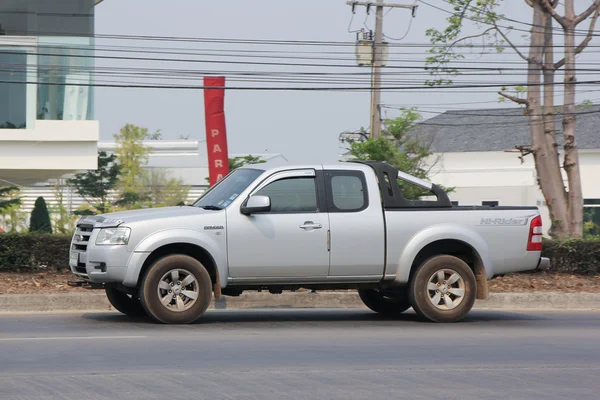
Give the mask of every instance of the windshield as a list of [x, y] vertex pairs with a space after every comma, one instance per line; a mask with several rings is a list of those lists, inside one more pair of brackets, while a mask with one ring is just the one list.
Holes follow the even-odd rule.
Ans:
[[257, 177], [265, 171], [253, 169], [237, 169], [230, 174], [207, 192], [193, 204], [196, 207], [214, 209], [223, 209], [230, 205], [232, 201], [236, 199]]

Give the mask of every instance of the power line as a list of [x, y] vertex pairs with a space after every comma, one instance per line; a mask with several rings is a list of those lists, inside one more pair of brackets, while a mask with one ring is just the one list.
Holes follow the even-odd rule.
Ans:
[[[501, 20], [521, 24], [527, 26], [538, 28], [543, 28], [545, 31], [547, 27], [544, 25], [539, 25], [531, 23], [521, 21], [510, 18], [505, 17], [505, 16], [489, 12], [485, 12], [479, 7], [471, 6], [467, 6], [471, 11], [476, 10], [476, 12], [480, 11], [485, 13], [488, 16], [494, 16]], [[579, 32], [581, 36], [587, 35], [589, 31], [576, 29], [574, 31], [577, 35]], [[563, 32], [562, 28], [553, 26], [551, 29], [553, 31]], [[446, 3], [452, 5], [451, 1], [445, 0], [441, 0]], [[597, 36], [596, 34], [592, 36]]]
[[[220, 64], [255, 65], [272, 66], [314, 67], [342, 68], [362, 68], [351, 64], [294, 63], [259, 61], [242, 61], [214, 59], [170, 58], [146, 57], [134, 57], [91, 54], [70, 54], [64, 57], [91, 59], [105, 59], [116, 60], [139, 61], [174, 62], [199, 63]], [[520, 68], [504, 67], [476, 67], [451, 67], [454, 69], [467, 70], [490, 71], [539, 71], [543, 70], [542, 68], [530, 67], [528, 66]], [[387, 65], [382, 67], [385, 69], [406, 69], [408, 70], [418, 68], [413, 66], [399, 65]], [[54, 53], [28, 52], [25, 54], [51, 57], [58, 55]], [[0, 51], [0, 54], [4, 54], [21, 55], [26, 53], [17, 51]], [[597, 69], [590, 69], [576, 68], [575, 71], [586, 71], [597, 72]], [[417, 60], [403, 60], [403, 62], [420, 62]]]
[[[469, 16], [462, 16], [463, 19], [469, 20], [474, 22], [483, 24], [491, 26], [495, 26], [509, 30], [530, 33], [530, 30], [521, 29], [509, 26], [506, 26], [489, 22], [468, 17]], [[449, 11], [445, 9], [431, 4], [423, 0], [417, 0], [421, 3], [425, 5], [451, 15], [457, 15], [456, 12]], [[589, 32], [585, 31], [581, 31], [576, 29], [575, 32], [575, 36], [587, 36]], [[537, 25], [529, 24], [524, 22], [517, 21], [515, 22], [530, 26], [535, 27]], [[591, 36], [597, 36], [599, 35], [593, 34]]]
[[[19, 84], [53, 85], [60, 86], [79, 86], [129, 88], [143, 88], [154, 89], [158, 88], [169, 89], [185, 89], [202, 90], [206, 88], [204, 85], [149, 85], [131, 84], [117, 85], [113, 84], [85, 83], [68, 83], [55, 82], [4, 80], [0, 80], [0, 83]], [[324, 86], [320, 87], [294, 87], [236, 86], [225, 86], [226, 90], [245, 90], [268, 91], [362, 91], [371, 90], [371, 87], [328, 87]], [[475, 89], [494, 88], [500, 86], [497, 84], [464, 84], [460, 85], [432, 86], [425, 85], [399, 86], [394, 86], [382, 87], [382, 90], [392, 91], [403, 90], [433, 90], [444, 91], [448, 89]], [[600, 84], [600, 80], [569, 82], [556, 83], [555, 85], [596, 85]], [[505, 86], [544, 86], [543, 83], [533, 85], [525, 84], [505, 84]]]

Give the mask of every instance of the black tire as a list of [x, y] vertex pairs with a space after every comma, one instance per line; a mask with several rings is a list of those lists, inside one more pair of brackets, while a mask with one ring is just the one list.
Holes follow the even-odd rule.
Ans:
[[409, 309], [411, 306], [408, 295], [408, 290], [401, 288], [392, 293], [387, 292], [385, 293], [375, 289], [359, 289], [358, 292], [360, 298], [367, 307], [373, 311], [383, 315], [393, 316], [394, 315], [398, 315]]
[[[409, 299], [415, 311], [420, 315], [432, 322], [456, 322], [465, 317], [474, 305], [476, 297], [476, 278], [470, 267], [462, 260], [453, 256], [441, 255], [429, 259], [417, 268], [412, 277], [410, 284]], [[452, 276], [450, 271], [457, 273], [461, 279], [463, 294], [462, 300], [457, 301], [458, 297], [451, 293], [445, 282], [449, 283], [451, 279], [443, 282], [439, 291], [427, 288], [431, 279], [439, 280], [437, 275], [440, 271], [447, 276]], [[448, 295], [454, 308], [448, 309], [440, 309], [448, 306], [444, 296]], [[434, 305], [438, 292], [441, 297], [438, 302], [438, 306]], [[450, 288], [457, 293], [456, 289], [461, 288], [451, 286]], [[461, 284], [457, 282], [450, 285]], [[437, 282], [432, 285], [438, 286]]]
[[106, 288], [105, 291], [108, 299], [111, 304], [115, 309], [124, 314], [130, 316], [134, 317], [143, 316], [147, 316], [146, 312], [142, 306], [140, 300], [136, 297], [129, 295], [124, 292], [114, 288]]
[[[143, 307], [149, 315], [159, 322], [167, 324], [187, 324], [196, 321], [206, 310], [210, 303], [212, 295], [212, 283], [208, 272], [204, 266], [194, 258], [184, 255], [177, 254], [166, 256], [156, 261], [149, 269], [143, 279], [140, 291], [140, 299]], [[189, 309], [179, 312], [173, 311], [162, 304], [159, 295], [159, 284], [162, 278], [172, 270], [179, 270], [191, 275], [196, 279], [197, 285], [197, 297]]]

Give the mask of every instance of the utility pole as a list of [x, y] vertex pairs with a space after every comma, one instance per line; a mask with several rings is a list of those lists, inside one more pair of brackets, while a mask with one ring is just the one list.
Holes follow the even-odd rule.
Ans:
[[374, 41], [372, 47], [372, 64], [371, 93], [371, 127], [370, 138], [378, 138], [381, 134], [381, 77], [383, 37], [383, 12], [384, 8], [400, 8], [411, 9], [414, 18], [415, 11], [417, 7], [416, 4], [409, 5], [405, 4], [385, 3], [381, 0], [376, 0], [376, 2], [370, 1], [346, 1], [352, 7], [353, 14], [356, 6], [365, 6], [367, 14], [370, 14], [371, 7], [375, 6], [376, 10], [376, 17], [374, 37]]

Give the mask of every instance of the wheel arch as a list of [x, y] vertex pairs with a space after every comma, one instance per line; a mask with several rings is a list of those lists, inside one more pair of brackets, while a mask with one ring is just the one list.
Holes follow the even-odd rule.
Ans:
[[203, 264], [208, 270], [215, 291], [215, 295], [220, 296], [220, 290], [227, 281], [227, 259], [224, 244], [216, 238], [199, 231], [188, 229], [165, 229], [148, 236], [139, 242], [131, 254], [128, 264], [125, 278], [123, 284], [130, 287], [138, 287], [146, 271], [156, 260], [169, 254], [183, 254], [194, 258]]
[[487, 271], [481, 256], [479, 252], [471, 245], [461, 240], [453, 239], [443, 239], [434, 241], [424, 246], [416, 255], [411, 265], [409, 278], [409, 282], [412, 280], [414, 273], [419, 266], [429, 259], [441, 255], [449, 255], [459, 258], [467, 264], [473, 272], [476, 278], [477, 286], [476, 299], [488, 299], [488, 292]]
[[138, 279], [138, 284], [142, 278], [150, 267], [158, 260], [166, 256], [174, 254], [181, 254], [189, 256], [200, 262], [207, 270], [210, 276], [212, 285], [216, 285], [219, 281], [219, 270], [216, 262], [212, 255], [204, 248], [195, 244], [183, 242], [173, 243], [161, 246], [150, 253], [141, 267]]

